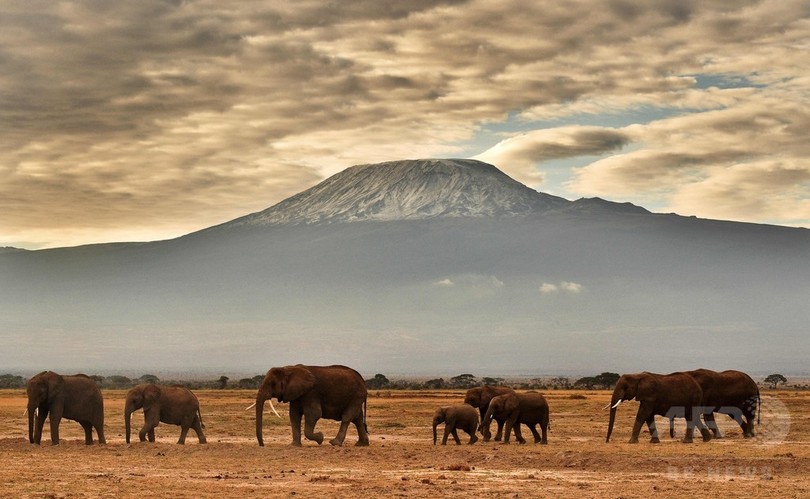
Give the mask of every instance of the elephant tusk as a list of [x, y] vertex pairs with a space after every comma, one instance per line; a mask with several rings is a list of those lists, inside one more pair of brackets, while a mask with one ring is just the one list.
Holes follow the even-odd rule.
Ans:
[[618, 407], [618, 406], [622, 401], [621, 399], [615, 403], [611, 408], [614, 409]]
[[273, 402], [272, 404], [272, 399], [269, 399], [270, 405], [271, 408], [273, 412], [277, 417], [281, 418], [281, 417], [274, 407]]
[[609, 403], [602, 409], [605, 410], [611, 407], [611, 404]]
[[28, 414], [28, 408], [26, 408], [23, 414], [23, 418], [24, 417]]
[[245, 410], [249, 410], [255, 407], [256, 406], [256, 402], [254, 402], [254, 403], [247, 407]]

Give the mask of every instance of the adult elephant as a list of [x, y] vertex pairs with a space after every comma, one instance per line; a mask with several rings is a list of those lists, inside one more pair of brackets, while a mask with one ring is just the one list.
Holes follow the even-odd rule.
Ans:
[[646, 372], [634, 374], [626, 374], [621, 376], [615, 387], [611, 398], [609, 424], [606, 440], [608, 443], [614, 426], [617, 407], [621, 402], [634, 399], [640, 402], [631, 437], [629, 443], [637, 443], [642, 424], [647, 423], [651, 436], [651, 444], [660, 442], [654, 419], [656, 415], [671, 417], [685, 417], [687, 422], [687, 432], [682, 442], [689, 443], [693, 441], [694, 426], [698, 427], [705, 441], [711, 440], [711, 434], [700, 420], [699, 409], [703, 395], [699, 384], [688, 374], [680, 372], [665, 375]]
[[478, 439], [476, 432], [479, 422], [478, 412], [472, 406], [465, 404], [460, 404], [440, 408], [435, 411], [432, 422], [433, 434], [433, 444], [436, 445], [437, 441], [437, 426], [442, 423], [445, 423], [442, 445], [446, 445], [449, 435], [452, 435], [457, 445], [461, 444], [457, 431], [459, 428], [471, 436], [468, 444], [474, 444]]
[[[494, 397], [505, 394], [515, 394], [514, 390], [508, 387], [502, 386], [493, 386], [486, 385], [469, 389], [465, 395], [464, 403], [479, 409], [479, 414], [482, 422], [490, 402]], [[501, 441], [505, 419], [495, 416], [494, 418], [497, 423], [497, 430], [494, 441]], [[482, 433], [484, 442], [489, 441], [492, 437], [489, 428], [489, 424], [483, 427]]]
[[[524, 424], [529, 427], [534, 437], [535, 443], [548, 444], [547, 435], [549, 423], [549, 406], [542, 394], [534, 392], [526, 393], [508, 393], [494, 397], [490, 402], [484, 417], [481, 422], [481, 430], [485, 429], [491, 422], [493, 418], [499, 417], [505, 420], [505, 430], [503, 442], [508, 445], [510, 438], [510, 433], [514, 429], [516, 440], [522, 444], [526, 442], [520, 431], [520, 424]], [[539, 424], [541, 428], [542, 437], [535, 427]]]
[[301, 447], [301, 422], [304, 417], [304, 434], [306, 438], [321, 444], [323, 440], [322, 432], [315, 433], [314, 428], [320, 418], [332, 419], [341, 422], [337, 436], [329, 442], [337, 447], [343, 444], [349, 424], [353, 423], [357, 429], [359, 439], [356, 445], [361, 446], [369, 445], [366, 421], [367, 391], [365, 383], [361, 375], [352, 369], [342, 365], [324, 366], [308, 366], [300, 365], [270, 368], [258, 389], [255, 403], [256, 415], [256, 434], [259, 445], [264, 446], [262, 433], [263, 427], [262, 418], [265, 401], [274, 397], [280, 402], [289, 402], [289, 414], [292, 432], [292, 445]]
[[155, 442], [155, 434], [154, 430], [161, 422], [167, 424], [178, 425], [182, 428], [177, 444], [184, 444], [189, 429], [193, 428], [197, 435], [200, 445], [207, 442], [202, 430], [203, 425], [197, 397], [187, 388], [180, 386], [161, 386], [153, 384], [143, 384], [135, 386], [127, 393], [125, 404], [125, 423], [126, 443], [130, 443], [131, 431], [131, 416], [134, 411], [143, 408], [144, 416], [144, 425], [139, 434], [140, 441], [145, 441], [147, 437], [150, 442]]
[[[716, 438], [723, 438], [714, 418], [714, 413], [727, 414], [739, 424], [743, 432], [745, 438], [755, 437], [754, 424], [758, 407], [761, 403], [758, 386], [754, 380], [744, 372], [733, 370], [718, 372], [707, 369], [699, 369], [685, 372], [701, 386], [703, 397], [701, 404], [705, 422]], [[674, 420], [670, 418], [670, 436], [674, 438]]]
[[[29, 379], [27, 386], [28, 405], [27, 407], [29, 442], [40, 445], [45, 419], [50, 415], [50, 424], [51, 440], [53, 445], [59, 445], [59, 425], [62, 418], [78, 421], [85, 432], [85, 442], [88, 446], [94, 442], [92, 432], [94, 428], [100, 444], [105, 444], [104, 429], [104, 412], [102, 395], [94, 380], [83, 374], [63, 376], [51, 371], [44, 371]], [[36, 414], [36, 427], [33, 423]]]

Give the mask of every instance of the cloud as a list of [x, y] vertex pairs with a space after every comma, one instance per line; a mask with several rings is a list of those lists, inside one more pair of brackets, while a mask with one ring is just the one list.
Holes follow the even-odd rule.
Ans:
[[[581, 195], [655, 197], [669, 181], [664, 202], [681, 207], [692, 198], [679, 191], [694, 182], [705, 183], [725, 167], [735, 170], [771, 159], [790, 165], [806, 164], [810, 77], [805, 68], [810, 26], [805, 2], [773, 0], [758, 2], [610, 2], [596, 9], [593, 0], [520, 2], [516, 0], [422, 1], [391, 5], [368, 1], [332, 5], [327, 2], [224, 4], [212, 0], [119, 2], [77, 1], [54, 4], [13, 0], [0, 4], [0, 214], [1, 244], [17, 240], [52, 246], [81, 231], [83, 243], [109, 239], [130, 225], [138, 238], [177, 235], [268, 206], [350, 165], [385, 160], [462, 154], [479, 134], [513, 119], [525, 128], [484, 136], [480, 153], [523, 181], [541, 182], [536, 163], [583, 155], [606, 156], [579, 171], [568, 190]], [[677, 117], [623, 128], [567, 126], [583, 118], [653, 109], [677, 110]], [[783, 220], [801, 218], [804, 186], [788, 202]], [[705, 204], [690, 204], [685, 208], [702, 212]], [[706, 85], [707, 81], [730, 81], [731, 85]]]
[[568, 126], [525, 133], [505, 139], [475, 158], [496, 165], [515, 178], [529, 184], [542, 183], [542, 176], [537, 170], [536, 163], [557, 159], [587, 155], [597, 155], [618, 150], [629, 142], [627, 134], [620, 131], [598, 127]]
[[664, 210], [706, 217], [749, 221], [758, 220], [800, 225], [810, 223], [808, 179], [810, 167], [806, 159], [810, 153], [810, 147], [803, 136], [810, 123], [810, 113], [804, 109], [791, 109], [792, 102], [776, 100], [765, 92], [754, 91], [732, 97], [733, 105], [703, 112], [672, 117], [641, 125], [632, 125], [622, 130], [633, 139], [635, 150], [598, 160], [578, 170], [567, 186], [571, 190], [585, 196], [601, 196], [625, 199], [643, 204], [660, 199]]
[[540, 285], [539, 290], [542, 294], [556, 294], [560, 293], [577, 294], [581, 293], [585, 289], [583, 285], [578, 283], [567, 281], [562, 281], [556, 284], [552, 283], [547, 283], [545, 282]]

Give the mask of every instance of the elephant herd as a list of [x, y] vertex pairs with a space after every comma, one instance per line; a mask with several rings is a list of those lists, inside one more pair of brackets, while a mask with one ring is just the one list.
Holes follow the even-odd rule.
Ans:
[[[654, 418], [657, 414], [670, 420], [670, 436], [674, 437], [674, 418], [685, 418], [688, 426], [683, 442], [692, 442], [694, 429], [698, 428], [704, 440], [722, 437], [714, 419], [714, 413], [728, 414], [739, 424], [746, 438], [754, 437], [754, 422], [760, 400], [758, 386], [748, 375], [739, 371], [717, 372], [705, 369], [662, 375], [648, 372], [621, 375], [612, 394], [606, 443], [610, 440], [618, 405], [623, 401], [636, 400], [640, 403], [630, 442], [637, 443], [642, 426], [647, 423], [653, 444], [660, 441]], [[320, 418], [341, 421], [338, 433], [329, 443], [342, 446], [350, 423], [354, 425], [358, 434], [357, 446], [369, 446], [368, 428], [366, 424], [367, 390], [362, 376], [353, 369], [343, 366], [312, 366], [297, 365], [270, 368], [258, 389], [255, 403], [246, 409], [255, 408], [256, 435], [259, 445], [263, 446], [263, 415], [265, 403], [269, 401], [273, 411], [272, 399], [288, 404], [293, 446], [301, 446], [301, 425], [303, 420], [305, 438], [322, 444], [324, 435], [314, 430]], [[509, 443], [512, 432], [519, 443], [525, 443], [520, 427], [526, 425], [533, 434], [535, 443], [548, 444], [549, 406], [542, 394], [535, 392], [519, 393], [508, 387], [483, 386], [467, 390], [464, 403], [436, 409], [433, 419], [433, 444], [437, 444], [437, 426], [444, 423], [443, 446], [451, 435], [459, 445], [458, 429], [470, 435], [470, 445], [478, 441], [477, 432], [482, 433], [484, 442], [491, 439], [490, 425], [493, 419], [498, 424], [495, 440]], [[83, 375], [64, 376], [47, 370], [30, 379], [27, 388], [29, 442], [40, 444], [45, 419], [50, 416], [51, 441], [55, 445], [59, 443], [59, 423], [63, 417], [79, 422], [85, 431], [85, 442], [92, 445], [94, 428], [100, 443], [105, 443], [103, 398], [93, 379]], [[206, 442], [198, 399], [185, 387], [141, 384], [128, 391], [125, 403], [126, 443], [130, 442], [132, 412], [144, 408], [144, 425], [139, 434], [140, 441], [155, 441], [154, 429], [160, 422], [182, 427], [178, 444], [184, 444], [188, 429], [194, 429], [201, 444]]]

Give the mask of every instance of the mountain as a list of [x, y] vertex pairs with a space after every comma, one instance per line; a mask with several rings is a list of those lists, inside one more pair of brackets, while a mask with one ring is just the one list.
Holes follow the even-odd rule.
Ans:
[[525, 216], [569, 209], [631, 209], [637, 212], [646, 210], [626, 203], [621, 206], [598, 198], [578, 200], [572, 203], [562, 198], [538, 192], [512, 179], [492, 165], [475, 160], [449, 159], [423, 159], [360, 165], [349, 168], [329, 178], [317, 185], [263, 211], [245, 216], [224, 225], [226, 227], [289, 224], [342, 223], [366, 221], [422, 220], [440, 217], [486, 217]]
[[810, 294], [810, 230], [709, 220], [652, 213], [628, 203], [614, 203], [596, 198], [571, 201], [534, 191], [510, 178], [493, 166], [470, 160], [414, 160], [355, 166], [263, 211], [172, 240], [151, 243], [99, 245], [38, 251], [0, 252], [0, 364], [8, 369], [189, 370], [260, 373], [270, 366], [291, 363], [344, 363], [365, 373], [452, 375], [467, 371], [477, 375], [667, 371], [697, 367], [736, 368], [756, 372], [802, 372], [810, 345], [806, 299]]

